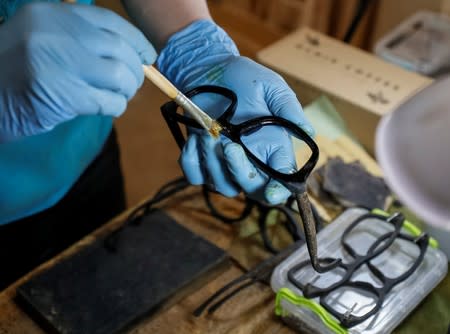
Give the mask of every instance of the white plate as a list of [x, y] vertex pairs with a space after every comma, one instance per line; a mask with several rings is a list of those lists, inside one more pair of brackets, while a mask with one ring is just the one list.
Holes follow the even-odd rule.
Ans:
[[405, 102], [392, 113], [383, 117], [377, 129], [376, 136], [376, 156], [385, 176], [385, 180], [399, 199], [430, 226], [434, 237], [440, 241], [440, 246], [450, 258], [450, 76], [433, 83]]

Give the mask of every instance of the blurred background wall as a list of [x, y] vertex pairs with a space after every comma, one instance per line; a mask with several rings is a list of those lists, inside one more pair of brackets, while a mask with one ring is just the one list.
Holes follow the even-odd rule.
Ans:
[[[307, 26], [339, 39], [344, 39], [359, 7], [364, 6], [359, 24], [355, 28], [349, 44], [371, 51], [378, 38], [394, 27], [404, 19], [418, 10], [425, 9], [450, 14], [450, 0], [400, 0], [396, 1], [382, 0], [215, 0], [208, 0], [210, 10], [215, 21], [225, 29], [235, 41], [243, 55], [254, 58], [257, 52], [301, 26]], [[133, 205], [154, 193], [157, 188], [181, 173], [177, 160], [179, 152], [159, 112], [159, 108], [167, 99], [147, 81], [129, 104], [127, 112], [116, 121], [122, 153], [122, 161], [125, 177], [128, 204]], [[126, 17], [125, 13], [119, 0], [97, 0], [97, 5], [109, 8]]]

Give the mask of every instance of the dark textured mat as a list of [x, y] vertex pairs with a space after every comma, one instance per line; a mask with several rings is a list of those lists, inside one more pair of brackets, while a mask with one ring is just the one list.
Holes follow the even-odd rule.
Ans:
[[18, 301], [45, 329], [53, 332], [70, 334], [81, 333], [97, 334], [106, 333], [110, 334], [120, 332], [128, 328], [139, 319], [149, 315], [172, 303], [192, 291], [193, 281], [204, 281], [228, 262], [225, 252], [177, 223], [162, 211], [156, 211], [143, 219], [139, 225], [132, 225], [122, 230], [115, 241], [116, 250], [106, 248], [104, 240], [99, 240], [81, 251], [28, 281], [18, 288]]

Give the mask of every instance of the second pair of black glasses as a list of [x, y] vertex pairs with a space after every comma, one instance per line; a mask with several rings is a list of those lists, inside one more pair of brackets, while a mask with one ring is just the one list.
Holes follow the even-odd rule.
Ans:
[[[238, 124], [231, 123], [238, 103], [236, 94], [227, 88], [209, 85], [204, 85], [191, 90], [184, 95], [190, 98], [200, 94], [215, 94], [228, 100], [228, 105], [216, 120], [222, 128], [221, 135], [242, 146], [247, 156], [263, 173], [279, 182], [292, 192], [297, 203], [302, 221], [305, 238], [312, 265], [317, 272], [325, 272], [339, 266], [340, 259], [335, 259], [328, 261], [319, 261], [317, 254], [317, 248], [316, 233], [314, 217], [306, 191], [306, 180], [316, 165], [319, 155], [318, 147], [312, 138], [297, 125], [283, 118], [274, 116], [267, 116], [251, 119]], [[281, 127], [289, 134], [305, 143], [309, 147], [311, 154], [302, 167], [290, 173], [284, 173], [273, 168], [258, 157], [246, 143], [246, 137], [268, 127]], [[186, 141], [182, 130], [179, 125], [180, 123], [192, 128], [203, 129], [194, 119], [190, 118], [179, 112], [179, 108], [175, 102], [171, 101], [161, 107], [162, 113], [178, 145], [182, 149]], [[276, 138], [269, 138], [275, 140]]]
[[[346, 262], [341, 262], [337, 268], [322, 275], [315, 275], [311, 273], [309, 261], [304, 261], [290, 268], [287, 274], [289, 282], [301, 290], [306, 298], [318, 298], [321, 305], [345, 327], [349, 328], [359, 324], [378, 312], [382, 307], [386, 297], [393, 287], [410, 277], [422, 263], [429, 241], [428, 235], [422, 234], [416, 237], [400, 232], [405, 218], [400, 214], [393, 215], [389, 218], [371, 213], [360, 216], [345, 229], [340, 242], [343, 250], [348, 254], [349, 258]], [[384, 225], [382, 232], [374, 232], [380, 225]]]

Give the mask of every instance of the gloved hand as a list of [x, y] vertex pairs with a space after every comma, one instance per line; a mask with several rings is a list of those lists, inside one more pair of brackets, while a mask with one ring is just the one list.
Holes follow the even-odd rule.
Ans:
[[[312, 136], [313, 130], [305, 118], [295, 94], [278, 74], [247, 58], [241, 57], [235, 45], [228, 35], [212, 21], [200, 19], [171, 37], [157, 59], [158, 68], [181, 90], [186, 91], [199, 85], [210, 84], [226, 87], [234, 91], [238, 98], [238, 106], [232, 122], [239, 123], [252, 118], [273, 115], [280, 116], [297, 124]], [[290, 193], [287, 189], [275, 180], [270, 180], [249, 161], [240, 145], [231, 142], [222, 136], [220, 141], [214, 139], [204, 131], [191, 133], [181, 154], [180, 163], [186, 177], [193, 184], [210, 184], [219, 192], [230, 197], [235, 196], [242, 190], [254, 198], [276, 204], [283, 202], [289, 197]], [[295, 168], [295, 159], [290, 138], [286, 131], [278, 127], [270, 126], [248, 136], [245, 143], [260, 159], [279, 171], [290, 172]], [[212, 95], [194, 96], [194, 101], [215, 119], [226, 107], [222, 98]]]
[[84, 5], [53, 3], [32, 3], [24, 6], [9, 20], [0, 27], [0, 142], [48, 131], [60, 123], [81, 115], [98, 114], [118, 116], [125, 110], [127, 102], [136, 92], [143, 82], [144, 78], [142, 63], [152, 64], [157, 56], [154, 49], [141, 32], [124, 19], [112, 12], [102, 8]]

